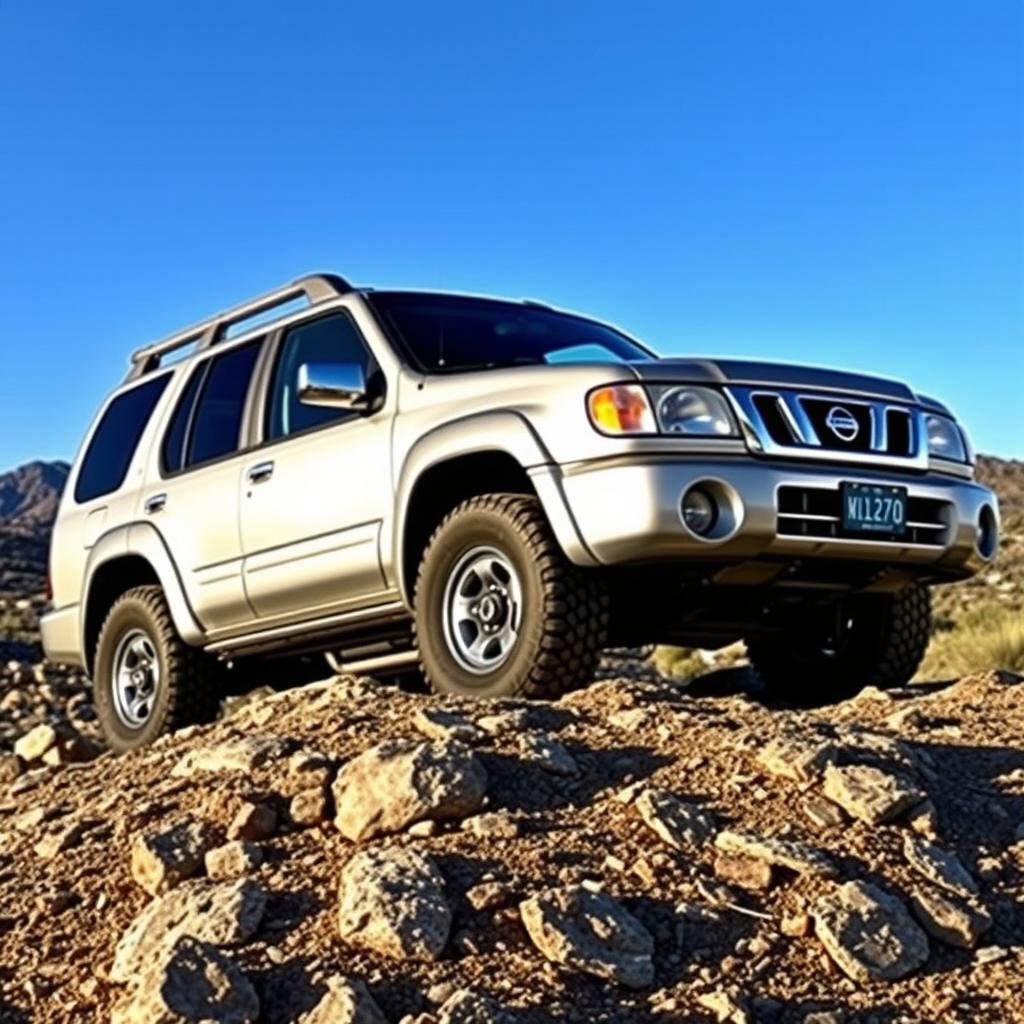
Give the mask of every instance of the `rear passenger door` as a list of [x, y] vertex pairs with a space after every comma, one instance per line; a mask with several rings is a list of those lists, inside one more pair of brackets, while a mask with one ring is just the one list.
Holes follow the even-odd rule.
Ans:
[[[371, 603], [385, 590], [379, 547], [382, 522], [391, 506], [390, 437], [391, 414], [384, 375], [352, 316], [342, 308], [303, 322], [286, 329], [279, 339], [267, 388], [261, 447], [247, 458], [241, 515], [246, 591], [260, 618], [314, 615]], [[298, 373], [303, 364], [356, 363], [361, 366], [373, 401], [366, 411], [317, 408], [302, 404], [297, 398]]]
[[263, 341], [259, 338], [203, 360], [191, 369], [163, 434], [159, 456], [161, 480], [148, 488], [143, 501], [144, 514], [163, 535], [181, 576], [193, 610], [205, 628], [216, 629], [245, 623], [254, 616], [244, 590], [238, 500], [244, 457], [241, 451], [248, 394]]

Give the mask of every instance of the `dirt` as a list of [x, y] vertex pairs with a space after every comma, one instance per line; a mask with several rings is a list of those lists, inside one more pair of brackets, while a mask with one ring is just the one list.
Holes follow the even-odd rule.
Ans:
[[[370, 682], [342, 680], [255, 698], [226, 719], [139, 753], [30, 772], [0, 791], [0, 1021], [105, 1021], [125, 990], [107, 980], [115, 945], [150, 897], [130, 876], [132, 839], [184, 820], [204, 821], [223, 834], [246, 797], [280, 809], [278, 831], [263, 843], [264, 862], [248, 874], [271, 896], [256, 939], [228, 953], [254, 983], [266, 1022], [293, 1022], [317, 1003], [331, 974], [364, 980], [389, 1021], [436, 1009], [445, 987], [478, 989], [521, 1021], [714, 1021], [734, 1008], [752, 1021], [800, 1022], [816, 1011], [838, 1011], [843, 1021], [1024, 1021], [1024, 748], [1024, 680], [1007, 674], [982, 674], [945, 686], [867, 694], [831, 708], [806, 711], [766, 706], [746, 672], [736, 670], [704, 678], [696, 689], [623, 680], [602, 681], [557, 703], [516, 707], [526, 718], [475, 748], [488, 773], [487, 811], [505, 810], [519, 827], [467, 830], [458, 820], [355, 844], [328, 823], [310, 829], [289, 825], [285, 806], [298, 784], [287, 766], [290, 752], [304, 748], [323, 752], [336, 767], [386, 737], [420, 738], [413, 716], [423, 706], [461, 707], [474, 720], [499, 709], [410, 694]], [[789, 731], [830, 735], [841, 753], [857, 747], [849, 727], [866, 727], [882, 760], [907, 756], [912, 770], [935, 807], [937, 842], [956, 854], [980, 884], [980, 899], [995, 923], [976, 949], [957, 949], [932, 939], [926, 966], [897, 982], [855, 983], [840, 972], [814, 934], [792, 934], [817, 900], [843, 881], [862, 878], [907, 901], [919, 880], [903, 855], [907, 818], [876, 826], [846, 819], [817, 826], [802, 808], [807, 799], [822, 800], [820, 779], [799, 782], [766, 773], [757, 756], [770, 740]], [[337, 927], [337, 880], [346, 862], [360, 848], [397, 845], [429, 855], [443, 874], [455, 921], [443, 957], [434, 964], [391, 959], [344, 944]], [[517, 905], [547, 886], [590, 881], [618, 900], [654, 937], [654, 985], [636, 992], [548, 962], [529, 941]], [[723, 828], [807, 842], [827, 853], [840, 869], [837, 880], [775, 868], [766, 892], [724, 885], [713, 874], [721, 855], [712, 842], [683, 853], [663, 842], [621, 796], [658, 786], [709, 809]], [[248, 774], [213, 773], [177, 778], [172, 769], [187, 753], [231, 738], [280, 738], [280, 753]], [[575, 777], [553, 773], [523, 755], [519, 740], [524, 727], [562, 742], [580, 770]], [[482, 881], [505, 883], [510, 896], [496, 908], [474, 910], [465, 893]], [[35, 850], [41, 839], [66, 836], [68, 848], [45, 860]], [[906, 748], [887, 748], [881, 737], [898, 738]]]

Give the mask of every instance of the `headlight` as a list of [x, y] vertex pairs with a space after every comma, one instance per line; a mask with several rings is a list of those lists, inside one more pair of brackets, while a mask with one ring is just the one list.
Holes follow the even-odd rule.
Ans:
[[655, 434], [657, 429], [650, 403], [644, 388], [639, 385], [612, 385], [594, 390], [587, 396], [587, 408], [592, 423], [596, 429], [605, 434], [618, 435]]
[[964, 437], [955, 422], [947, 417], [936, 414], [927, 414], [925, 418], [928, 438], [929, 455], [958, 462], [969, 462], [967, 447]]
[[668, 434], [721, 437], [736, 436], [737, 430], [735, 422], [725, 398], [717, 392], [709, 389], [685, 386], [670, 386], [652, 389], [655, 397], [657, 421], [661, 432]]

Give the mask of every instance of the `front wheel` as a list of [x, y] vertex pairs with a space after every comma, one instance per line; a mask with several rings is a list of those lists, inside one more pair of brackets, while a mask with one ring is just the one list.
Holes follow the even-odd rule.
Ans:
[[746, 642], [751, 663], [771, 695], [802, 704], [819, 704], [849, 698], [869, 684], [884, 689], [903, 686], [913, 678], [927, 650], [931, 629], [930, 593], [925, 586], [914, 584], [893, 595], [861, 595], [849, 600], [829, 615], [819, 617], [810, 612], [803, 620], [775, 634], [751, 638]]
[[201, 652], [188, 646], [177, 634], [160, 587], [144, 586], [128, 590], [113, 604], [101, 628], [94, 661], [93, 690], [98, 719], [108, 746], [119, 753], [148, 745], [160, 735], [189, 725], [212, 720], [218, 711], [221, 690], [215, 664]]
[[476, 697], [530, 696], [550, 699], [592, 680], [607, 634], [608, 602], [602, 577], [572, 565], [560, 550], [536, 497], [510, 494], [491, 494], [467, 500], [452, 511], [436, 530], [422, 557], [415, 593], [415, 628], [422, 666], [429, 685], [437, 692]]

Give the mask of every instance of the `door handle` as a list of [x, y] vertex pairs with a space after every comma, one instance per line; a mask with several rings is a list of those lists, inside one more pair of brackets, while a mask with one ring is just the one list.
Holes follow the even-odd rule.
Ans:
[[272, 477], [274, 470], [274, 461], [266, 461], [253, 466], [247, 471], [247, 478], [250, 483], [255, 484], [261, 483], [268, 480]]
[[145, 501], [144, 508], [145, 512], [151, 515], [160, 512], [165, 508], [167, 501], [167, 496], [164, 492], [152, 496]]

